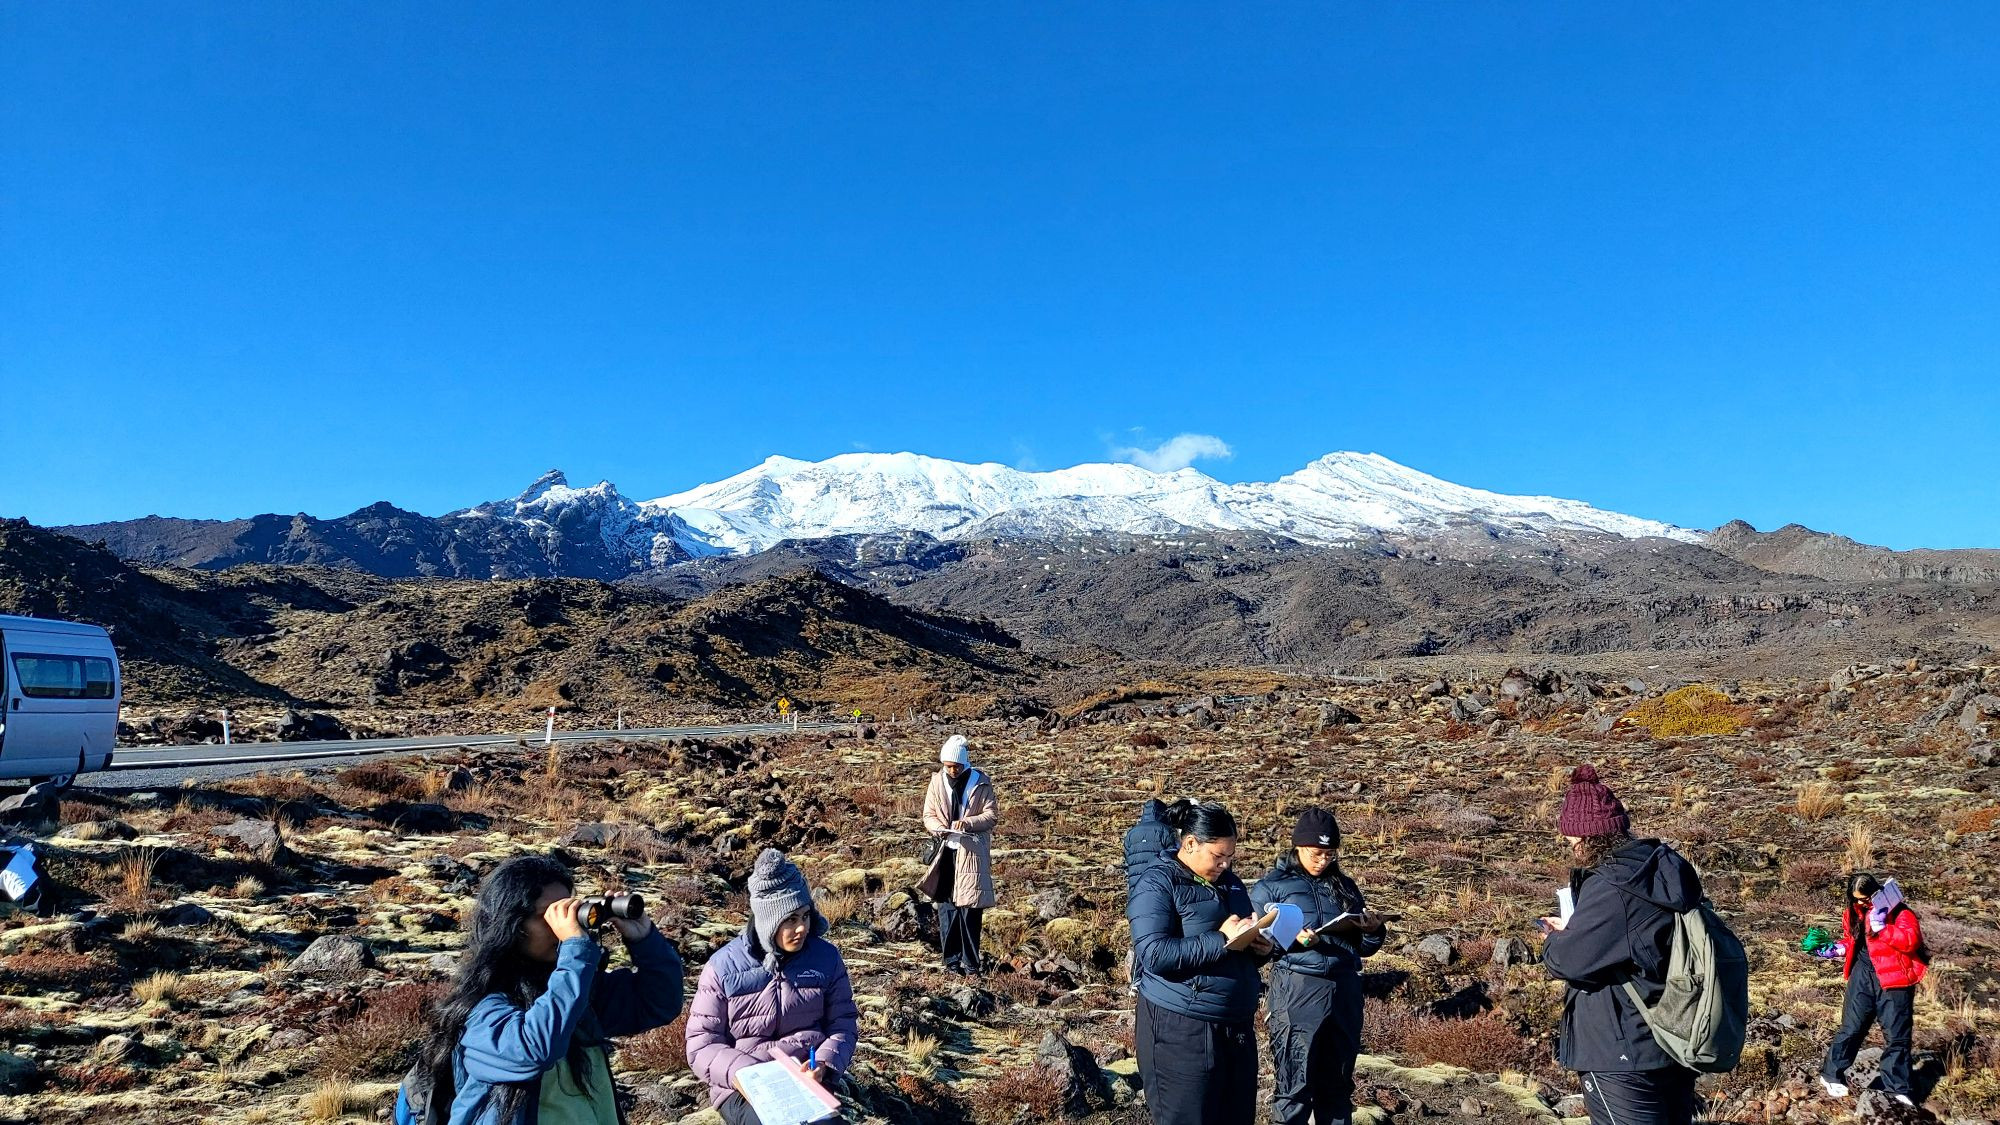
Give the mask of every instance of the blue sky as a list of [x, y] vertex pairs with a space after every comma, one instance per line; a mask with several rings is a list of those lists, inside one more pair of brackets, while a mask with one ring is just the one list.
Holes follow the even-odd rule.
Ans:
[[549, 466], [650, 498], [742, 470], [774, 452], [813, 459], [865, 447], [1048, 468], [1182, 443], [1201, 469], [1230, 480], [1269, 480], [1333, 449], [1372, 451], [1469, 486], [1566, 496], [1685, 525], [1802, 523], [1893, 546], [2000, 546], [2000, 7], [1991, 4], [829, 5], [159, 5], [0, 5], [0, 512], [54, 524], [157, 514], [342, 513], [380, 498], [432, 514], [515, 492]]

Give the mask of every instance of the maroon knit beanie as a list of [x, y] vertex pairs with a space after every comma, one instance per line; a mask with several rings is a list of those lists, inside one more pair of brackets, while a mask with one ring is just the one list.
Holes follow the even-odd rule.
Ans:
[[1574, 771], [1560, 811], [1558, 823], [1560, 832], [1565, 836], [1582, 838], [1627, 833], [1630, 829], [1630, 821], [1625, 808], [1610, 788], [1601, 783], [1594, 767], [1585, 763]]

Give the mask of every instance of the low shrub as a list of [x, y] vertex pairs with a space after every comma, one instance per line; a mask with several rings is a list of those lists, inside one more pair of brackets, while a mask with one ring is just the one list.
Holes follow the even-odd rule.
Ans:
[[669, 1024], [621, 1041], [618, 1047], [618, 1057], [622, 1067], [660, 1074], [676, 1074], [690, 1069], [686, 1054], [685, 1035], [687, 1017], [685, 1013]]
[[1057, 1121], [1062, 1118], [1066, 1097], [1065, 1081], [1053, 1068], [1038, 1064], [1004, 1070], [987, 1082], [973, 1087], [969, 1094], [969, 1109], [973, 1120], [980, 1125], [1013, 1125], [1018, 1121], [1041, 1122]]
[[1741, 712], [1723, 693], [1708, 685], [1694, 684], [1677, 689], [1657, 698], [1640, 703], [1625, 713], [1624, 720], [1644, 729], [1655, 738], [1735, 734], [1743, 727]]
[[428, 1029], [428, 1013], [443, 998], [444, 986], [438, 983], [407, 983], [373, 991], [366, 996], [361, 1014], [337, 1032], [319, 1062], [319, 1073], [348, 1079], [399, 1074], [412, 1063]]
[[1404, 1050], [1419, 1057], [1483, 1073], [1495, 1073], [1521, 1067], [1531, 1056], [1531, 1044], [1514, 1027], [1491, 1014], [1458, 1020], [1418, 1017], [1404, 1034]]

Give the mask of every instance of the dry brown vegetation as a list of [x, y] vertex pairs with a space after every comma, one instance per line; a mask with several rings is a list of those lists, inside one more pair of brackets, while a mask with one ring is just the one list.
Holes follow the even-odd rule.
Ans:
[[[51, 838], [47, 866], [59, 888], [54, 929], [0, 947], [0, 1036], [36, 1045], [45, 1093], [0, 1109], [53, 1125], [132, 1120], [369, 1120], [386, 1101], [460, 938], [471, 886], [502, 857], [552, 847], [577, 823], [612, 822], [592, 843], [563, 843], [583, 887], [640, 889], [695, 972], [746, 923], [743, 876], [758, 846], [783, 846], [802, 864], [854, 975], [865, 1040], [849, 1092], [857, 1117], [913, 1125], [1056, 1119], [1068, 1097], [1036, 1054], [1050, 1030], [1091, 1051], [1106, 1070], [1092, 1113], [1106, 1123], [1136, 1117], [1119, 838], [1146, 796], [1221, 798], [1244, 824], [1240, 870], [1251, 880], [1282, 851], [1291, 818], [1308, 803], [1333, 807], [1346, 830], [1345, 864], [1378, 904], [1408, 916], [1369, 968], [1363, 1119], [1410, 1118], [1412, 1100], [1448, 1116], [1475, 1102], [1485, 1118], [1547, 1125], [1515, 1095], [1555, 1102], [1576, 1089], [1551, 1052], [1562, 993], [1535, 965], [1496, 966], [1493, 955], [1525, 940], [1566, 870], [1552, 818], [1570, 769], [1590, 760], [1622, 795], [1640, 831], [1669, 838], [1700, 866], [1708, 891], [1754, 951], [1755, 1040], [1745, 1068], [1704, 1088], [1727, 1120], [1831, 1121], [1836, 1108], [1804, 1096], [1839, 1011], [1838, 975], [1795, 949], [1806, 924], [1837, 924], [1837, 881], [1857, 866], [1898, 874], [1924, 914], [1939, 961], [1918, 1006], [1919, 1043], [1938, 1059], [1932, 1105], [1964, 1117], [2000, 1110], [1996, 1051], [2000, 938], [1991, 921], [1996, 770], [1965, 762], [1972, 736], [1953, 722], [1923, 722], [1971, 670], [1872, 670], [1840, 711], [1819, 705], [1816, 686], [1764, 683], [1712, 688], [1744, 722], [1740, 733], [1657, 736], [1641, 723], [1605, 722], [1660, 696], [1596, 684], [1510, 700], [1514, 710], [1453, 719], [1455, 701], [1491, 690], [1478, 682], [1433, 695], [1420, 677], [1371, 685], [1285, 681], [1231, 696], [1219, 674], [1176, 696], [1158, 679], [1035, 717], [960, 723], [998, 784], [1004, 820], [995, 844], [1001, 900], [984, 927], [991, 972], [974, 987], [937, 971], [925, 906], [914, 898], [917, 804], [946, 726], [920, 723], [769, 739], [530, 748], [421, 764], [388, 762], [149, 794], [98, 792], [66, 824], [132, 824], [139, 838]], [[635, 1095], [633, 1125], [680, 1121], [703, 1106], [677, 1024], [619, 1044], [615, 1070]], [[290, 959], [317, 934], [355, 937], [375, 952], [376, 967], [329, 979], [289, 973]], [[262, 865], [210, 831], [217, 816], [282, 822], [290, 859]], [[442, 795], [449, 820], [420, 834], [408, 827], [408, 806]], [[1415, 949], [1429, 935], [1449, 939], [1454, 956], [1440, 967]], [[92, 1054], [113, 1033], [134, 1039], [133, 1055]], [[67, 1004], [50, 1015], [21, 1006], [31, 1000]], [[1362, 722], [1324, 721], [1334, 704]]]

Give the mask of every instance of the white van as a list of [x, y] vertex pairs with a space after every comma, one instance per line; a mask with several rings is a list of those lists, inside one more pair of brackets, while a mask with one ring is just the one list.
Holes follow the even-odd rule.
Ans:
[[99, 626], [0, 614], [0, 732], [0, 778], [69, 778], [78, 773], [105, 768], [110, 763], [123, 689], [118, 658], [108, 633]]

